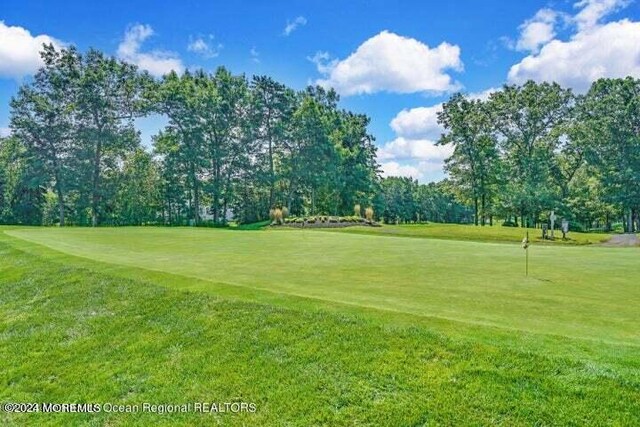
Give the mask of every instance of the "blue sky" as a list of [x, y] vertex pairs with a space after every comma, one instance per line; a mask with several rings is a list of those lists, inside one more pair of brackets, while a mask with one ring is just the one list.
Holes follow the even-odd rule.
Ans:
[[[52, 40], [59, 45], [72, 44], [83, 50], [91, 46], [135, 63], [158, 75], [170, 69], [201, 68], [213, 70], [222, 64], [237, 73], [269, 75], [298, 90], [313, 82], [335, 87], [342, 96], [342, 107], [367, 114], [373, 119], [370, 128], [380, 148], [379, 159], [386, 173], [413, 176], [424, 182], [443, 178], [442, 163], [449, 151], [433, 144], [441, 131], [435, 120], [439, 104], [457, 89], [482, 98], [506, 82], [520, 83], [528, 79], [557, 81], [580, 92], [596, 77], [640, 76], [640, 7], [633, 0], [525, 1], [478, 1], [464, 0], [448, 2], [422, 1], [248, 1], [226, 2], [211, 1], [169, 2], [118, 1], [102, 2], [73, 1], [61, 2], [3, 0], [0, 12], [0, 132], [6, 133], [9, 120], [8, 100], [38, 66], [37, 49], [41, 42]], [[163, 124], [160, 118], [150, 118], [140, 122], [144, 142]]]

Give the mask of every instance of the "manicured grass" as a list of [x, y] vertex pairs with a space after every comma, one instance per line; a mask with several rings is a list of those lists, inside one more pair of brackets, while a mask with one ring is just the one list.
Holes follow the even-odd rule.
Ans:
[[542, 240], [542, 229], [529, 229], [513, 227], [504, 227], [499, 225], [489, 226], [481, 226], [453, 224], [429, 223], [427, 224], [387, 225], [378, 228], [364, 227], [351, 227], [347, 229], [329, 230], [333, 231], [360, 234], [387, 235], [402, 237], [431, 238], [457, 240], [487, 242], [521, 242], [528, 230], [530, 241], [538, 243], [553, 244], [585, 245], [604, 242], [612, 236], [605, 233], [592, 233], [568, 232], [566, 240], [562, 240], [562, 232], [556, 228], [554, 240]]
[[[640, 299], [638, 251], [633, 248], [561, 247], [539, 245], [530, 247], [530, 276], [525, 278], [525, 253], [519, 245], [466, 242], [429, 239], [381, 238], [377, 236], [297, 230], [245, 232], [210, 229], [166, 228], [131, 228], [72, 229], [37, 228], [6, 231], [9, 235], [74, 255], [119, 266], [136, 267], [204, 280], [352, 305], [521, 330], [627, 343], [639, 344]], [[206, 282], [197, 289], [215, 292]]]
[[227, 230], [140, 228], [104, 229], [27, 229], [0, 229], [0, 382], [0, 401], [130, 403], [255, 402], [256, 413], [204, 415], [200, 414], [0, 414], [0, 420], [6, 425], [359, 425], [559, 425], [633, 425], [640, 417], [640, 365], [638, 249], [622, 248], [533, 246], [531, 278], [523, 278], [523, 252], [517, 245], [472, 243], [424, 239], [387, 238], [300, 230], [241, 232]]

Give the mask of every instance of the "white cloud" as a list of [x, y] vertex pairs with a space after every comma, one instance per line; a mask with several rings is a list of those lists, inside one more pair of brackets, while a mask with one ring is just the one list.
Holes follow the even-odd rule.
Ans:
[[516, 50], [537, 52], [541, 46], [552, 40], [556, 36], [555, 25], [558, 18], [558, 13], [550, 9], [546, 8], [538, 11], [534, 17], [526, 21], [519, 27], [520, 31], [520, 35], [514, 46]]
[[438, 104], [430, 107], [420, 107], [409, 109], [404, 109], [397, 114], [391, 122], [390, 125], [398, 136], [410, 138], [423, 138], [437, 140], [444, 130], [437, 122], [437, 114], [442, 111], [442, 105]]
[[218, 56], [223, 46], [220, 42], [214, 45], [214, 35], [209, 35], [206, 40], [202, 37], [194, 38], [196, 39], [191, 38], [189, 43], [187, 46], [187, 50], [198, 54], [207, 59], [214, 58]]
[[134, 64], [155, 76], [161, 76], [168, 73], [172, 70], [181, 73], [184, 69], [182, 62], [176, 53], [156, 50], [148, 52], [141, 52], [140, 50], [142, 43], [155, 33], [150, 25], [136, 24], [126, 30], [123, 41], [119, 44], [117, 52], [119, 58], [123, 60]]
[[315, 64], [318, 71], [323, 74], [329, 74], [333, 68], [337, 65], [338, 61], [337, 59], [332, 59], [329, 53], [325, 51], [317, 51], [312, 58], [310, 55], [307, 59]]
[[[435, 105], [402, 110], [391, 120], [390, 125], [396, 134], [396, 138], [379, 147], [377, 157], [386, 176], [410, 176], [423, 182], [439, 180], [444, 177], [444, 162], [453, 152], [453, 146], [439, 146], [435, 143], [446, 130], [437, 122], [437, 115], [442, 109], [442, 104]], [[501, 90], [492, 87], [483, 91], [465, 94], [468, 99], [487, 100], [491, 93]]]
[[10, 128], [6, 127], [0, 127], [0, 137], [7, 137], [12, 134]]
[[473, 92], [466, 94], [466, 97], [475, 100], [485, 101], [488, 100], [491, 94], [497, 92], [501, 90], [501, 88], [491, 87], [489, 88], [479, 92]]
[[573, 19], [577, 26], [579, 31], [587, 30], [597, 25], [601, 19], [608, 15], [617, 11], [629, 5], [630, 0], [582, 0], [574, 4], [575, 8], [581, 9], [575, 16]]
[[259, 53], [255, 47], [252, 47], [250, 50], [250, 56], [253, 62], [260, 63], [259, 54]]
[[567, 41], [554, 40], [545, 45], [538, 54], [530, 55], [511, 67], [508, 74], [508, 80], [513, 83], [522, 83], [530, 79], [538, 81], [553, 81], [580, 91], [585, 91], [594, 80], [604, 77], [611, 77], [640, 76], [640, 22], [632, 22], [628, 20], [622, 20], [591, 28], [587, 31], [580, 31]]
[[422, 175], [421, 171], [416, 167], [408, 165], [402, 165], [394, 161], [386, 162], [381, 164], [382, 176], [387, 177], [391, 176], [410, 177], [416, 179], [420, 179]]
[[[445, 130], [437, 121], [437, 114], [442, 111], [442, 104], [437, 104], [432, 106], [404, 109], [397, 114], [390, 122], [390, 126], [398, 136], [410, 139], [424, 139], [437, 140]], [[485, 101], [489, 98], [490, 94], [501, 89], [492, 87], [483, 91], [465, 94], [467, 98]]]
[[441, 179], [443, 175], [444, 160], [450, 156], [452, 152], [452, 148], [448, 146], [436, 146], [434, 141], [426, 139], [409, 139], [402, 137], [397, 138], [385, 144], [377, 150], [377, 158], [380, 163], [384, 176], [401, 176], [412, 177], [420, 181], [431, 181]]
[[325, 78], [317, 80], [316, 83], [326, 87], [334, 87], [341, 95], [368, 94], [383, 91], [402, 93], [424, 92], [429, 93], [440, 93], [455, 90], [461, 86], [446, 72], [449, 70], [462, 71], [463, 67], [458, 46], [444, 42], [433, 49], [416, 39], [400, 36], [386, 30], [363, 42], [347, 59], [330, 61], [327, 53], [320, 53], [326, 57], [317, 62], [319, 73], [325, 74]]
[[[543, 81], [553, 81], [581, 92], [587, 90], [591, 83], [599, 78], [612, 78], [629, 76], [640, 76], [640, 23], [624, 19], [616, 22], [602, 23], [605, 17], [620, 10], [630, 4], [630, 0], [582, 0], [575, 3], [574, 7], [579, 10], [572, 16], [542, 8], [530, 21], [525, 22], [521, 28], [534, 21], [551, 22], [555, 12], [556, 20], [560, 16], [575, 29], [567, 41], [555, 38], [555, 31], [548, 33], [541, 32], [538, 39], [532, 38], [528, 42], [528, 47], [532, 53], [510, 68], [507, 80], [511, 83], [521, 84], [528, 80]], [[523, 42], [523, 48], [527, 43]]]
[[405, 160], [433, 162], [441, 162], [452, 154], [452, 148], [449, 146], [437, 146], [434, 141], [426, 139], [410, 139], [403, 137], [397, 137], [397, 138], [385, 144], [379, 148], [377, 156], [380, 161], [395, 160]]
[[4, 21], [0, 21], [0, 76], [5, 77], [18, 78], [35, 73], [43, 64], [39, 54], [42, 49], [42, 45], [51, 43], [59, 49], [64, 46], [64, 43], [48, 35], [44, 34], [33, 36], [27, 29], [17, 26], [7, 26]]
[[287, 36], [289, 35], [299, 27], [307, 24], [307, 19], [303, 16], [298, 16], [292, 21], [288, 21], [283, 31], [283, 35]]

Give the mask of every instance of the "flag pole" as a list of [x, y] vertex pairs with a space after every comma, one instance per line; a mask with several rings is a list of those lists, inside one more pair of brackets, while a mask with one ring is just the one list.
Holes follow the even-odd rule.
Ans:
[[525, 251], [525, 276], [528, 276], [528, 263], [529, 259], [528, 255], [529, 239], [529, 231], [527, 231], [525, 236], [522, 241], [522, 246]]
[[[526, 251], [526, 270], [525, 275], [528, 276], [528, 266], [529, 262], [528, 251], [528, 244], [527, 244]], [[527, 238], [526, 236], [527, 243], [529, 242], [529, 233], [527, 230]]]

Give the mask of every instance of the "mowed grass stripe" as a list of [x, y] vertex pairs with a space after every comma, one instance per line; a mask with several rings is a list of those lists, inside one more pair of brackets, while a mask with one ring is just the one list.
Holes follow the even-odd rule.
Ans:
[[71, 254], [113, 264], [137, 267], [276, 292], [414, 314], [530, 331], [638, 345], [640, 314], [637, 308], [640, 298], [638, 250], [613, 248], [534, 246], [530, 253], [531, 276], [524, 278], [524, 252], [518, 245], [450, 241], [430, 239], [381, 238], [375, 236], [295, 230], [252, 232], [179, 228], [102, 228], [98, 229], [28, 229], [8, 230], [7, 234]]

